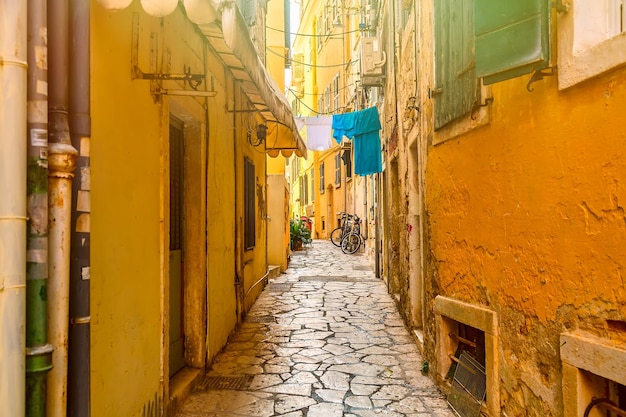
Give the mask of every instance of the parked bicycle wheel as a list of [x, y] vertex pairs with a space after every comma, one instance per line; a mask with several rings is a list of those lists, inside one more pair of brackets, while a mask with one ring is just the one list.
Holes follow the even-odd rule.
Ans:
[[332, 243], [336, 246], [340, 247], [341, 245], [342, 239], [344, 235], [343, 227], [337, 227], [331, 232], [330, 237]]
[[344, 238], [341, 242], [341, 248], [344, 253], [349, 254], [353, 254], [359, 250], [361, 243], [361, 239], [358, 233], [352, 232], [347, 235]]

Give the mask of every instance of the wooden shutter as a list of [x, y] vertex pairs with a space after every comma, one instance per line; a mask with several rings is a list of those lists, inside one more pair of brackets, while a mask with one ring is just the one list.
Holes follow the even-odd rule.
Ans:
[[292, 79], [294, 84], [301, 84], [304, 80], [304, 54], [294, 54], [292, 62]]
[[551, 24], [550, 11], [550, 0], [475, 0], [474, 6], [475, 20], [476, 52], [476, 69], [478, 77], [483, 77], [483, 84], [489, 84], [523, 75], [548, 67], [550, 63], [550, 28]]
[[469, 113], [479, 98], [479, 92], [475, 69], [474, 52], [474, 13], [473, 0], [436, 0], [435, 6], [435, 89], [431, 92], [435, 101], [435, 130], [451, 121]]

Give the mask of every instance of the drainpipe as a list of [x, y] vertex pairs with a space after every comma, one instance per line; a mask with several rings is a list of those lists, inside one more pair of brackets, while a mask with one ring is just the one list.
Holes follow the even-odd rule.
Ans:
[[27, 0], [0, 0], [0, 22], [3, 22], [3, 30], [0, 39], [0, 90], [3, 94], [0, 98], [0, 279], [0, 357], [2, 361], [0, 368], [0, 416], [23, 416], [25, 411], [25, 308], [26, 276], [26, 119], [27, 99], [26, 95], [27, 75]]
[[71, 57], [69, 65], [69, 117], [72, 146], [78, 150], [77, 171], [72, 184], [72, 225], [70, 259], [69, 337], [68, 354], [68, 376], [67, 405], [68, 417], [88, 417], [90, 413], [90, 252], [90, 164], [89, 143], [91, 134], [90, 115], [90, 49], [89, 2], [84, 0], [69, 0], [70, 32], [69, 53]]
[[52, 345], [47, 343], [47, 303], [46, 299], [48, 276], [48, 174], [47, 168], [48, 134], [47, 69], [47, 21], [45, 0], [28, 0], [28, 82], [27, 89], [28, 109], [27, 114], [28, 146], [27, 205], [28, 211], [27, 246], [27, 289], [26, 312], [26, 415], [30, 417], [45, 417], [46, 391], [46, 376], [52, 365]]
[[47, 417], [67, 417], [67, 387], [69, 296], [69, 278], [71, 199], [72, 180], [78, 151], [71, 145], [68, 116], [68, 0], [50, 0], [48, 7], [48, 18], [49, 52], [48, 56], [49, 78], [49, 102], [48, 106], [49, 128], [49, 235], [48, 330], [50, 340], [54, 348], [53, 357], [53, 368], [48, 375], [47, 398]]

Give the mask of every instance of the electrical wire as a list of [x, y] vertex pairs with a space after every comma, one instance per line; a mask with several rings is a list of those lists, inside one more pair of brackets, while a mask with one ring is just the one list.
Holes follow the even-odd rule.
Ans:
[[[322, 96], [326, 94], [324, 92], [320, 93], [310, 93], [298, 91], [288, 87], [287, 90], [295, 95], [303, 95], [318, 96]], [[348, 85], [347, 85], [338, 89], [337, 92], [347, 89], [351, 88], [356, 85], [353, 83]]]
[[[339, 111], [347, 108], [347, 106], [343, 106], [329, 112], [320, 112], [315, 110], [309, 106], [302, 100], [297, 96], [295, 91], [289, 88], [287, 91], [292, 93], [297, 101], [311, 112], [316, 114], [317, 115], [331, 115], [338, 114]], [[349, 100], [350, 101], [353, 99]]]
[[[287, 32], [284, 30], [279, 29], [267, 26], [265, 27], [268, 29], [283, 33], [287, 33], [294, 36], [311, 37], [327, 37], [330, 35], [326, 34], [303, 34], [299, 33]], [[361, 29], [357, 29], [349, 31], [338, 33], [333, 33], [333, 36], [336, 36], [349, 34], [357, 32], [361, 31], [359, 30]]]
[[[357, 60], [353, 60], [346, 62], [338, 64], [328, 65], [320, 65], [310, 64], [298, 61], [291, 60], [292, 63], [295, 63], [303, 65], [303, 66], [319, 68], [328, 68], [341, 67], [349, 65], [353, 65], [359, 62], [360, 61], [358, 58]], [[277, 56], [285, 58], [284, 57], [284, 55], [274, 51], [271, 49], [266, 49], [266, 51]]]

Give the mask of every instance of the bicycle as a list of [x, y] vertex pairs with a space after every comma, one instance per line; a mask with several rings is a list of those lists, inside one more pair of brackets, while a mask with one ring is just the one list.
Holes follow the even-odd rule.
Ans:
[[330, 239], [333, 244], [338, 247], [341, 247], [341, 243], [343, 239], [351, 229], [351, 221], [353, 216], [348, 213], [344, 212], [340, 212], [341, 217], [340, 220], [340, 226], [332, 230], [330, 234]]
[[360, 232], [360, 227], [361, 221], [359, 217], [355, 215], [353, 219], [353, 223], [351, 228], [349, 232], [345, 235], [341, 242], [341, 248], [343, 253], [349, 254], [353, 254], [358, 251], [362, 244], [364, 245], [364, 239]]

